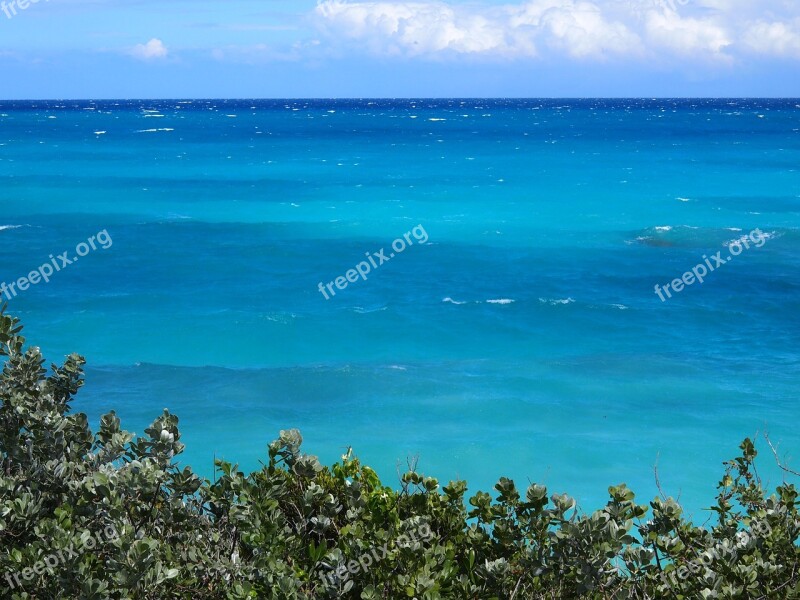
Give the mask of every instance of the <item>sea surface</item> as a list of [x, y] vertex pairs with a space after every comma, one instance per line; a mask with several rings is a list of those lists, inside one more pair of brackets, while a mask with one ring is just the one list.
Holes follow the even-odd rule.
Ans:
[[[604, 505], [609, 485], [627, 482], [645, 504], [658, 493], [655, 478], [700, 521], [706, 520], [725, 461], [736, 456], [742, 439], [766, 433], [794, 468], [800, 467], [800, 100], [451, 100], [92, 101], [0, 102], [0, 282], [12, 283], [46, 263], [61, 269], [9, 299], [9, 310], [23, 319], [29, 337], [53, 362], [74, 351], [88, 358], [87, 381], [73, 405], [96, 425], [101, 414], [115, 409], [127, 429], [139, 433], [166, 408], [179, 415], [186, 451], [181, 460], [211, 478], [215, 456], [255, 470], [281, 429], [300, 428], [306, 450], [330, 465], [350, 447], [392, 486], [410, 463], [442, 482], [466, 478], [471, 492], [490, 489], [501, 475], [574, 495], [586, 511]], [[656, 291], [718, 253], [726, 263], [663, 302]], [[762, 437], [759, 472], [771, 487], [783, 479]], [[364, 278], [346, 273], [369, 258], [377, 265]], [[728, 244], [746, 238], [749, 244], [732, 257]]]

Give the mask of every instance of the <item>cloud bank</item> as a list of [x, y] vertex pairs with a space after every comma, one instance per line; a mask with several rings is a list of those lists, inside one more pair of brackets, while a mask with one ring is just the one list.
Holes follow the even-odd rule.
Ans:
[[428, 57], [464, 56], [510, 58], [560, 56], [583, 61], [602, 61], [633, 58], [646, 61], [668, 57], [729, 63], [743, 57], [777, 57], [800, 61], [800, 5], [782, 0], [760, 0], [756, 3], [736, 0], [610, 0], [604, 3], [578, 0], [535, 0], [505, 5], [463, 4], [438, 0], [393, 2], [376, 1], [319, 0], [313, 12], [313, 20], [329, 44], [386, 56]]

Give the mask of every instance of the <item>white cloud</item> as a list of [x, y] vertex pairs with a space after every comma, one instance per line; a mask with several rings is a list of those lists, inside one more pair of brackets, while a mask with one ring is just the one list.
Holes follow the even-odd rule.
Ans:
[[138, 44], [131, 49], [130, 54], [135, 57], [142, 60], [150, 60], [166, 58], [168, 54], [168, 50], [161, 40], [154, 38], [144, 44]]
[[541, 57], [554, 54], [580, 60], [713, 61], [725, 64], [756, 55], [770, 55], [800, 58], [800, 3], [788, 0], [655, 0], [528, 0], [502, 5], [462, 3], [451, 0], [366, 1], [362, 0], [319, 0], [312, 16], [331, 46], [343, 45], [359, 48], [373, 54], [429, 57], [453, 55], [504, 57]]
[[507, 52], [511, 50], [507, 41], [502, 21], [488, 11], [465, 10], [440, 2], [370, 2], [348, 3], [337, 0], [326, 0], [318, 4], [315, 13], [324, 29], [333, 36], [360, 41], [376, 53], [420, 55], [444, 51], [460, 53]]
[[639, 37], [621, 22], [606, 20], [599, 6], [589, 2], [569, 3], [559, 7], [552, 7], [542, 12], [537, 21], [548, 44], [558, 48], [575, 58], [603, 57], [615, 54], [637, 54], [641, 47]]
[[679, 55], [696, 57], [700, 58], [709, 56], [730, 59], [723, 54], [733, 42], [730, 33], [711, 18], [700, 18], [682, 17], [677, 11], [665, 10], [663, 11], [650, 11], [646, 17], [645, 28], [647, 38], [653, 47], [665, 48]]
[[775, 22], [770, 23], [763, 21], [757, 22], [750, 26], [743, 38], [744, 44], [756, 53], [761, 54], [792, 58], [800, 58], [800, 24], [797, 20], [793, 23]]
[[334, 38], [359, 42], [377, 54], [428, 55], [445, 52], [460, 54], [489, 54], [511, 56], [536, 56], [540, 45], [560, 49], [577, 58], [603, 58], [607, 55], [635, 52], [639, 44], [638, 37], [622, 23], [606, 19], [598, 5], [588, 2], [534, 0], [522, 5], [508, 5], [496, 7], [468, 5], [454, 5], [439, 1], [423, 2], [347, 2], [340, 0], [323, 0], [318, 3], [315, 12], [320, 27]]

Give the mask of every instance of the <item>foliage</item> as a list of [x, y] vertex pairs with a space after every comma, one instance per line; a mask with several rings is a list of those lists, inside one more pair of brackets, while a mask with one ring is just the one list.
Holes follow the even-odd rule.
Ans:
[[296, 430], [285, 431], [268, 447], [268, 461], [261, 470], [246, 476], [234, 465], [218, 460], [218, 475], [212, 483], [175, 464], [182, 449], [177, 417], [166, 411], [138, 438], [123, 430], [115, 413], [103, 416], [98, 433], [91, 433], [86, 415], [70, 413], [70, 404], [83, 382], [83, 358], [74, 354], [48, 372], [38, 347], [26, 348], [19, 322], [0, 309], [0, 356], [4, 357], [0, 395], [0, 598], [228, 599], [467, 599], [800, 598], [798, 583], [798, 495], [794, 485], [783, 484], [767, 496], [754, 469], [756, 451], [750, 439], [741, 443], [741, 456], [725, 464], [711, 528], [699, 527], [684, 519], [677, 501], [659, 498], [643, 506], [625, 485], [610, 487], [607, 506], [590, 514], [582, 514], [568, 495], [552, 495], [540, 484], [519, 491], [512, 480], [500, 478], [494, 496], [480, 491], [468, 499], [466, 482], [456, 480], [441, 488], [437, 480], [412, 471], [403, 475], [399, 490], [382, 485], [376, 473], [348, 452], [337, 465], [325, 467], [301, 450], [302, 437]]

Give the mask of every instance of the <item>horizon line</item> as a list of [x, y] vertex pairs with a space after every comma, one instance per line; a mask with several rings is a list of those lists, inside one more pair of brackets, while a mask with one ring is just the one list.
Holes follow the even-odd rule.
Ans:
[[213, 100], [272, 101], [321, 101], [344, 100], [411, 100], [415, 101], [446, 100], [565, 100], [573, 101], [578, 100], [791, 100], [800, 101], [800, 96], [360, 96], [280, 97], [276, 96], [262, 97], [251, 97], [245, 96], [237, 97], [194, 97], [167, 96], [163, 97], [128, 97], [64, 98], [10, 98], [0, 99], [0, 102], [48, 102], [52, 101], [67, 102], [128, 101], [140, 100], [145, 101], [209, 101]]

